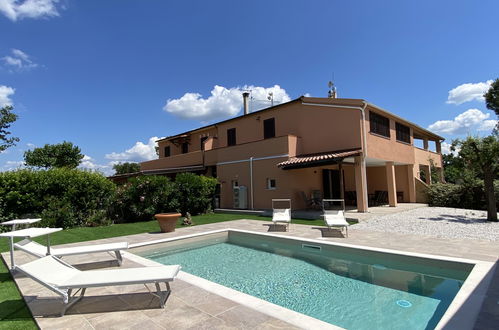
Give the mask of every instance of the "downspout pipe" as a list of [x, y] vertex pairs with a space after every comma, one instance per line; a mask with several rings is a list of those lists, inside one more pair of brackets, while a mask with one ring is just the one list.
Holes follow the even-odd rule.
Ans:
[[[367, 144], [367, 137], [365, 125], [365, 110], [368, 104], [366, 101], [362, 101], [363, 105], [361, 106], [354, 106], [338, 105], [328, 104], [314, 103], [302, 102], [303, 105], [314, 106], [327, 107], [336, 108], [355, 109], [360, 111], [362, 120], [361, 138], [362, 152], [361, 159], [362, 165], [366, 170], [366, 159], [368, 151]], [[367, 188], [367, 182], [365, 182], [366, 176], [363, 176], [363, 186], [366, 187], [364, 194], [365, 201], [369, 200], [368, 199]]]
[[250, 188], [251, 192], [250, 197], [250, 204], [252, 211], [254, 208], [254, 198], [253, 179], [253, 157], [251, 157], [249, 158], [250, 174]]

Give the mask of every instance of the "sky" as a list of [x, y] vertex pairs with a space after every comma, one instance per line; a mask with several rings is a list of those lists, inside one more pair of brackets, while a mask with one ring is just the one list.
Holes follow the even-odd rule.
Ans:
[[113, 174], [112, 164], [128, 161], [139, 162], [156, 158], [154, 150], [155, 140], [242, 114], [242, 91], [251, 90], [253, 111], [270, 105], [268, 94], [273, 92], [273, 103], [278, 104], [304, 95], [327, 97], [328, 80], [334, 80], [339, 97], [364, 99], [445, 137], [448, 143], [461, 136], [489, 134], [496, 123], [495, 113], [487, 109], [482, 96], [494, 78], [499, 78], [499, 45], [496, 26], [499, 2], [494, 0], [471, 1], [398, 1], [338, 1], [238, 1], [84, 0], [0, 0], [0, 106], [12, 105], [19, 118], [11, 127], [12, 134], [20, 138], [19, 143], [0, 154], [0, 172], [22, 166], [24, 151], [45, 145], [69, 141], [80, 147], [85, 157], [81, 167]]

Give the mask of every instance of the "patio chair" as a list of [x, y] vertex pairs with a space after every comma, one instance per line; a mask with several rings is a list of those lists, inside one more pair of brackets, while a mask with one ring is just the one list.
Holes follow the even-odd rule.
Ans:
[[[118, 263], [121, 266], [123, 259], [120, 251], [128, 249], [128, 242], [116, 242], [118, 243], [101, 244], [61, 248], [50, 248], [50, 254], [59, 258], [66, 256], [102, 252], [114, 252]], [[14, 247], [37, 257], [43, 257], [47, 255], [47, 247], [29, 239], [25, 239], [14, 244]]]
[[[167, 299], [171, 292], [169, 282], [174, 280], [178, 273], [181, 267], [178, 265], [141, 267], [135, 268], [81, 271], [53, 256], [47, 256], [14, 268], [16, 270], [61, 296], [63, 300], [63, 306], [60, 315], [63, 316], [68, 309], [83, 297], [87, 288], [96, 287], [102, 287], [123, 285], [144, 284], [150, 293], [159, 299], [161, 308], [164, 308]], [[147, 286], [147, 284], [155, 284], [157, 292], [153, 293]], [[162, 292], [160, 285], [163, 281], [166, 285], [166, 291]], [[73, 295], [72, 291], [77, 290]]]
[[[345, 205], [343, 199], [323, 199], [323, 210], [324, 214], [323, 215], [325, 223], [330, 231], [333, 228], [340, 228], [340, 232], [344, 228], [346, 233], [346, 237], [348, 237], [348, 228], [349, 224], [346, 220], [344, 213], [345, 213]], [[343, 208], [342, 210], [325, 210], [325, 204], [331, 204], [335, 202], [342, 202]]]
[[304, 191], [300, 191], [299, 193], [301, 197], [305, 203], [306, 207], [307, 210], [311, 208], [315, 205], [314, 202], [313, 198], [308, 198], [305, 192]]
[[[289, 229], [289, 225], [291, 221], [291, 200], [289, 199], [272, 199], [272, 204], [273, 212], [272, 221], [274, 225], [278, 223], [283, 223], [287, 226], [286, 227], [287, 232]], [[275, 209], [274, 204], [280, 202], [290, 203], [289, 204], [289, 208], [276, 208]]]

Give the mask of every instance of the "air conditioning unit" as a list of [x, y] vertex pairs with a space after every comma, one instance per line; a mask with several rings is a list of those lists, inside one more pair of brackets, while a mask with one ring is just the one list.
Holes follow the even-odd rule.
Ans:
[[248, 197], [247, 188], [246, 186], [238, 186], [233, 188], [233, 194], [234, 208], [239, 209], [247, 209], [247, 201]]

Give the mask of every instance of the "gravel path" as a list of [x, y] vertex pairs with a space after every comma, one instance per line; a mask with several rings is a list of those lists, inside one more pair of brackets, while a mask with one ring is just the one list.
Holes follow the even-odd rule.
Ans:
[[486, 211], [482, 211], [439, 207], [425, 207], [383, 216], [374, 217], [355, 225], [354, 228], [357, 229], [425, 235], [443, 238], [456, 238], [475, 239], [493, 241], [499, 241], [499, 222], [490, 222], [486, 221]]

